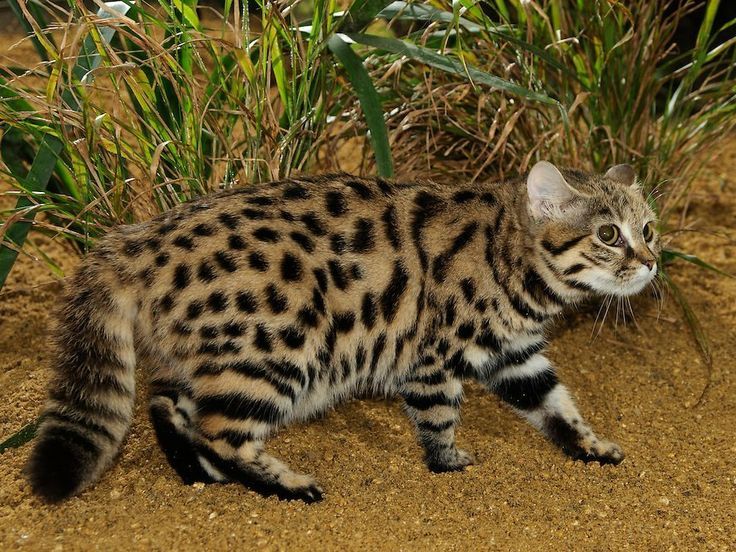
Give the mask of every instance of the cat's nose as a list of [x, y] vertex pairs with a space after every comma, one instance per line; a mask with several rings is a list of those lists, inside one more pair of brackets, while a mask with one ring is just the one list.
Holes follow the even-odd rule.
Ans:
[[650, 272], [651, 271], [656, 261], [654, 260], [656, 259], [644, 259], [643, 261], [642, 259], [642, 264], [644, 264], [647, 268]]

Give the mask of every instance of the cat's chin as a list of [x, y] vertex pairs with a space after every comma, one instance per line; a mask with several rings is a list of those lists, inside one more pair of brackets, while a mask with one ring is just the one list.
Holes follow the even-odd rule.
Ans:
[[586, 282], [594, 291], [602, 295], [611, 295], [621, 297], [627, 297], [638, 294], [648, 286], [654, 278], [656, 274], [656, 269], [645, 273], [641, 273], [629, 280], [625, 282], [612, 278], [607, 275], [595, 277]]

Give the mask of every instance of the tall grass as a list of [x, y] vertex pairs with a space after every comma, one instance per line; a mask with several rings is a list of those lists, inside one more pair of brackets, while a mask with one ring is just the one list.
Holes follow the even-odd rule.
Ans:
[[[718, 28], [714, 25], [719, 0], [633, 0], [629, 3], [605, 0], [548, 0], [524, 1], [494, 0], [482, 3], [442, 0], [428, 4], [393, 2], [389, 30], [408, 34], [415, 42], [453, 54], [487, 73], [502, 76], [532, 90], [543, 91], [566, 106], [567, 120], [544, 102], [533, 103], [463, 81], [392, 54], [370, 53], [367, 60], [383, 96], [392, 141], [398, 145], [393, 154], [407, 171], [434, 175], [451, 172], [462, 178], [484, 178], [522, 171], [542, 156], [561, 164], [601, 171], [615, 163], [631, 163], [650, 190], [656, 188], [660, 213], [666, 221], [681, 206], [709, 153], [717, 153], [724, 138], [736, 127], [736, 39], [732, 38], [735, 19]], [[705, 6], [694, 48], [683, 50], [674, 40], [681, 22]], [[427, 154], [417, 157], [417, 149]]]
[[261, 2], [259, 13], [249, 13], [247, 1], [225, 0], [221, 11], [199, 7], [197, 0], [145, 2], [97, 2], [93, 13], [82, 0], [69, 0], [66, 6], [36, 4], [28, 0], [8, 0], [38, 51], [40, 63], [24, 67], [0, 66], [0, 153], [5, 171], [15, 183], [16, 207], [2, 214], [0, 257], [0, 287], [4, 282], [37, 213], [47, 215], [33, 222], [34, 230], [67, 237], [83, 249], [114, 224], [137, 222], [186, 200], [217, 189], [283, 177], [307, 169], [328, 136], [326, 126], [343, 123], [340, 115], [346, 99], [360, 103], [379, 173], [390, 177], [393, 166], [380, 99], [361, 59], [348, 43], [378, 41], [374, 48], [411, 50], [406, 55], [466, 79], [468, 74], [495, 87], [561, 109], [559, 102], [511, 81], [488, 74], [409, 42], [363, 32], [389, 1], [357, 0], [341, 12], [335, 0], [303, 2]]

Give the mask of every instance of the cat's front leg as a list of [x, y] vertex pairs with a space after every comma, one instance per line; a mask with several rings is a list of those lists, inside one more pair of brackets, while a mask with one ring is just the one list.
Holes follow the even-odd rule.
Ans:
[[431, 355], [426, 355], [416, 365], [401, 386], [400, 393], [405, 402], [407, 412], [415, 424], [419, 440], [425, 451], [425, 461], [430, 470], [437, 472], [458, 471], [475, 462], [472, 455], [456, 447], [455, 442], [455, 427], [459, 419], [462, 394], [462, 382], [450, 371], [444, 368], [439, 359]]
[[490, 389], [542, 432], [572, 458], [586, 461], [596, 461], [602, 464], [618, 464], [623, 460], [624, 454], [620, 447], [615, 443], [598, 438], [580, 415], [566, 387], [559, 382], [554, 367], [543, 354], [535, 354], [519, 364], [509, 364], [495, 369], [485, 382]]

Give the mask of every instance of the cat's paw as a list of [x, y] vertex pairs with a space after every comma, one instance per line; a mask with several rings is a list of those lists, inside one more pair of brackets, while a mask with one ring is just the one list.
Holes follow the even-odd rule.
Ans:
[[620, 446], [613, 442], [602, 440], [597, 440], [585, 449], [580, 449], [573, 457], [586, 463], [591, 462], [599, 462], [601, 465], [608, 464], [618, 465], [622, 462], [625, 456], [623, 451]]
[[324, 492], [315, 479], [310, 476], [301, 474], [289, 474], [288, 477], [282, 477], [281, 484], [281, 489], [276, 493], [281, 499], [292, 500], [301, 500], [307, 503], [320, 502], [323, 498]]
[[454, 448], [448, 450], [444, 450], [439, 453], [435, 453], [427, 456], [426, 462], [428, 467], [431, 471], [436, 473], [456, 471], [461, 471], [470, 465], [475, 464], [475, 458], [469, 453], [460, 449]]

